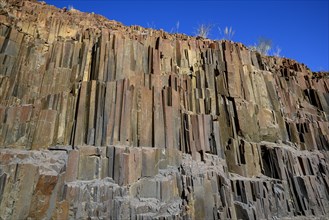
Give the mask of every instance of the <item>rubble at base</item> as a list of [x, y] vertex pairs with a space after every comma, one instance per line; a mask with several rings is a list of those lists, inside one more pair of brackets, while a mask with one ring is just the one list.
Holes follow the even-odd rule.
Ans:
[[76, 10], [60, 9], [32, 0], [0, 2], [0, 219], [174, 219], [329, 219], [329, 79], [326, 73], [313, 73], [304, 65], [290, 59], [263, 56], [239, 43], [198, 39], [180, 34], [173, 35], [160, 31], [135, 26], [127, 27], [98, 15], [83, 13]]

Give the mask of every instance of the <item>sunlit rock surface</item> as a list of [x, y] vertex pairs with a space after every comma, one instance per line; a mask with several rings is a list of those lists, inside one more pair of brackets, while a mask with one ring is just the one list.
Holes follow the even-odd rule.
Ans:
[[327, 73], [313, 73], [304, 65], [285, 58], [265, 57], [256, 52], [249, 51], [244, 45], [227, 41], [215, 41], [148, 29], [137, 26], [127, 27], [98, 15], [83, 13], [76, 10], [60, 9], [35, 1], [6, 0], [0, 2], [0, 219], [214, 219], [325, 219], [329, 214], [329, 81]]

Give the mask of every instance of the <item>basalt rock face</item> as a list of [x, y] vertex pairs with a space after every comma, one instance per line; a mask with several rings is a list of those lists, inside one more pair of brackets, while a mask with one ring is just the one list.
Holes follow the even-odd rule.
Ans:
[[237, 43], [194, 38], [179, 34], [173, 35], [136, 26], [128, 27], [94, 14], [85, 14], [75, 10], [58, 9], [40, 2], [7, 0], [0, 3], [0, 219], [228, 219], [281, 219], [329, 217], [329, 81], [327, 73], [312, 73], [307, 67], [292, 60], [275, 57], [265, 57]]

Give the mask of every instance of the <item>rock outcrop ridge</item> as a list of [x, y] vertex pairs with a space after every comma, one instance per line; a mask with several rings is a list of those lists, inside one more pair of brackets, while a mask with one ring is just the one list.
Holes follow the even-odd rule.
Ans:
[[329, 217], [329, 80], [324, 73], [313, 73], [304, 65], [289, 59], [263, 56], [238, 43], [195, 38], [179, 34], [174, 35], [137, 26], [127, 27], [98, 15], [84, 13], [74, 10], [58, 9], [41, 2], [8, 0], [0, 2], [0, 219], [259, 219]]

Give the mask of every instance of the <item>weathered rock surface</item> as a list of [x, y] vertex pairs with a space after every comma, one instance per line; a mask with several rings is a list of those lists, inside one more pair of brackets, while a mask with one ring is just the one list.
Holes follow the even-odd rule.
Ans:
[[307, 67], [292, 60], [275, 57], [264, 57], [240, 44], [226, 41], [215, 41], [165, 33], [136, 26], [128, 27], [97, 15], [82, 13], [75, 10], [58, 9], [40, 2], [8, 0], [0, 2], [0, 219], [277, 219], [325, 218], [329, 216], [329, 83], [328, 73], [312, 73]]

